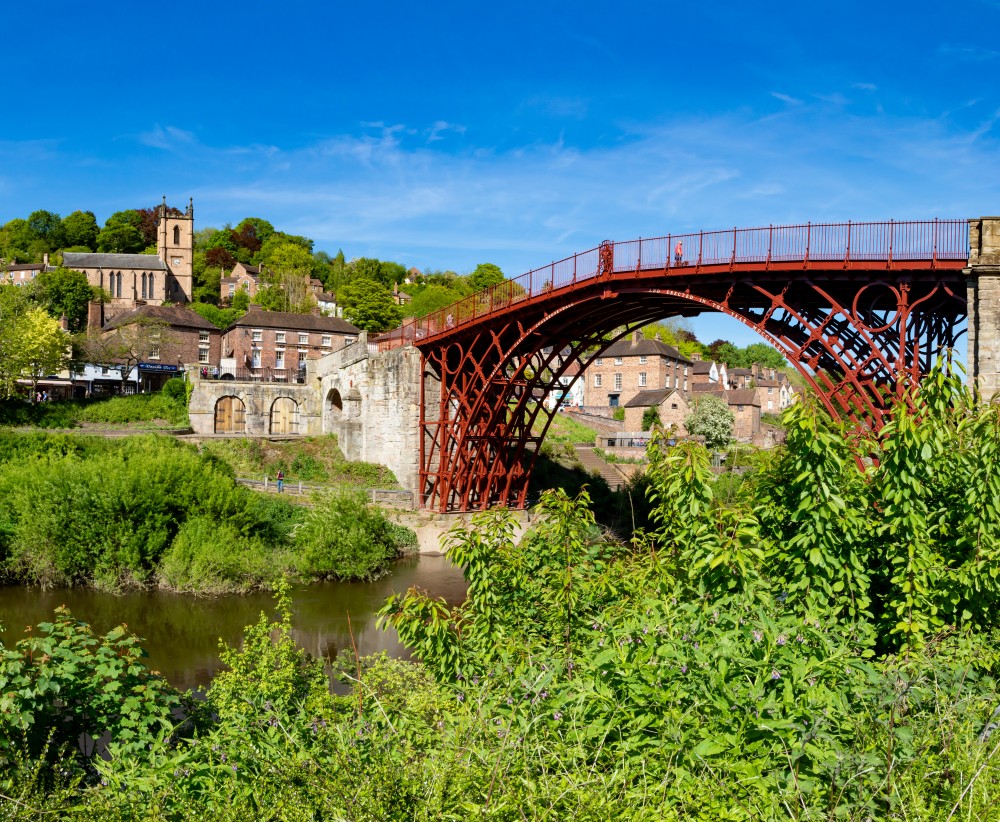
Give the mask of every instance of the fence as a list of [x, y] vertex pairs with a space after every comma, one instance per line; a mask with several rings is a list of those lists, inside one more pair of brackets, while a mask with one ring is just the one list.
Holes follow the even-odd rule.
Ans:
[[965, 219], [924, 221], [812, 224], [724, 230], [607, 243], [483, 290], [424, 317], [409, 319], [399, 328], [379, 336], [374, 343], [381, 351], [418, 342], [548, 291], [586, 281], [603, 274], [746, 264], [783, 265], [800, 262], [806, 267], [811, 261], [876, 262], [891, 266], [893, 261], [916, 260], [968, 260], [968, 223]]
[[222, 366], [208, 366], [199, 368], [201, 378], [207, 380], [215, 380], [245, 382], [292, 383], [303, 384], [307, 376], [305, 369], [292, 369], [264, 367], [255, 368]]
[[[396, 489], [368, 489], [367, 493], [369, 502], [383, 506], [412, 509], [414, 496], [412, 491]], [[316, 492], [331, 491], [342, 486], [307, 484], [300, 480], [292, 481], [284, 480], [283, 485], [283, 492], [293, 495], [304, 496]], [[265, 475], [262, 479], [240, 478], [236, 480], [239, 484], [261, 491], [268, 492], [277, 490], [277, 480], [273, 477]]]

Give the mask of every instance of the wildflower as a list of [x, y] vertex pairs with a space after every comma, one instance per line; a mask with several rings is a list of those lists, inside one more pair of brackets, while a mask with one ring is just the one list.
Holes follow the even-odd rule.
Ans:
[[513, 704], [513, 700], [512, 697], [507, 697], [506, 702], [508, 705], [512, 705]]
[[459, 702], [463, 702], [465, 698], [465, 697], [464, 693], [460, 692], [457, 694], [457, 698]]
[[686, 674], [688, 672], [688, 668], [686, 665], [682, 665], [680, 670], [682, 674]]
[[472, 681], [473, 685], [477, 685], [479, 684], [479, 680], [478, 676], [474, 676]]
[[779, 672], [775, 669], [771, 671], [771, 678], [772, 680], [776, 680], [780, 679], [781, 676]]
[[695, 641], [693, 644], [693, 648], [695, 649], [699, 649], [700, 645], [699, 642]]
[[762, 632], [758, 630], [753, 630], [752, 635], [755, 642], [761, 642], [763, 638]]
[[784, 646], [787, 641], [786, 635], [782, 634], [777, 637], [776, 643], [780, 646]]
[[563, 715], [561, 712], [557, 711], [555, 712], [554, 712], [553, 716], [556, 721], [561, 721]]
[[805, 642], [805, 641], [804, 637], [800, 634], [798, 634], [795, 639], [796, 642], [801, 644]]

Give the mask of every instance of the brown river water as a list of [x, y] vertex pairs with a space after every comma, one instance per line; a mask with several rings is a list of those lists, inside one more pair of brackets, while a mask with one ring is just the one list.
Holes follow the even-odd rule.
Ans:
[[[54, 608], [66, 604], [76, 618], [89, 623], [97, 633], [104, 633], [122, 623], [143, 639], [150, 668], [161, 672], [175, 687], [182, 689], [206, 687], [220, 667], [219, 640], [238, 646], [246, 625], [256, 622], [261, 611], [275, 615], [273, 598], [266, 593], [212, 598], [154, 592], [134, 592], [116, 595], [85, 589], [59, 589], [47, 591], [22, 587], [0, 587], [0, 622], [5, 630], [0, 638], [8, 647], [25, 635], [25, 626], [51, 620]], [[293, 635], [298, 644], [315, 656], [331, 659], [344, 652], [353, 657], [352, 634], [360, 656], [385, 651], [392, 657], [408, 656], [393, 628], [377, 629], [375, 614], [389, 595], [416, 586], [457, 605], [464, 599], [466, 587], [461, 572], [440, 555], [422, 555], [397, 562], [389, 575], [371, 583], [317, 583], [297, 587], [292, 591]]]

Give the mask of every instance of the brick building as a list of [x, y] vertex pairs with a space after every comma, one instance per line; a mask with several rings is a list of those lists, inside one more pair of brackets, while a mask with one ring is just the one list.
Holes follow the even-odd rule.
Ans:
[[595, 358], [585, 370], [581, 379], [585, 380], [584, 397], [586, 406], [616, 407], [625, 404], [640, 392], [667, 388], [688, 389], [691, 361], [679, 353], [677, 349], [656, 339], [646, 339], [636, 330], [629, 338], [620, 340], [611, 345], [600, 357]]
[[184, 365], [198, 364], [204, 367], [216, 366], [220, 360], [222, 332], [214, 325], [186, 307], [145, 305], [116, 315], [102, 327], [102, 335], [106, 340], [117, 334], [131, 342], [140, 357], [137, 368], [124, 378], [126, 387], [135, 383], [143, 391], [158, 390], [166, 380], [180, 373]]
[[761, 431], [761, 409], [756, 390], [752, 389], [733, 389], [722, 392], [727, 403], [735, 418], [733, 437], [738, 441], [751, 441], [758, 437]]
[[247, 313], [223, 332], [221, 367], [224, 372], [227, 368], [248, 369], [252, 375], [279, 380], [292, 378], [304, 367], [307, 360], [317, 359], [357, 340], [360, 330], [342, 318], [323, 316], [317, 313], [305, 314], [266, 311], [252, 304]]
[[261, 277], [261, 267], [237, 262], [230, 275], [220, 279], [220, 303], [224, 305], [230, 304], [237, 290], [245, 290], [251, 299], [255, 296]]
[[628, 432], [637, 432], [642, 430], [642, 418], [649, 407], [657, 407], [661, 424], [666, 431], [673, 427], [682, 434], [685, 430], [684, 422], [690, 411], [690, 403], [688, 397], [683, 391], [673, 388], [641, 392], [625, 403], [625, 416], [623, 429]]

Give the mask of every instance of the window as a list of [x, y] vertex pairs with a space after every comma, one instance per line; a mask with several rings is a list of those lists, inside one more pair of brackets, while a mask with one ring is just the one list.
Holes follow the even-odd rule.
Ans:
[[683, 383], [683, 390], [686, 391], [688, 390], [688, 382], [686, 378]]
[[154, 279], [155, 275], [149, 273], [147, 282], [148, 290], [148, 298], [153, 300], [154, 296]]
[[262, 330], [252, 330], [252, 341], [256, 343], [262, 342]]
[[684, 365], [683, 374], [686, 378], [688, 375], [688, 367]]
[[252, 353], [252, 368], [260, 368], [261, 364], [261, 351], [258, 349], [254, 349]]
[[639, 386], [644, 388], [647, 384], [647, 372], [639, 372]]
[[615, 390], [621, 390], [622, 386], [622, 374], [617, 372], [614, 376], [614, 384]]
[[241, 286], [244, 290], [249, 291], [249, 282], [245, 280], [241, 282]]
[[298, 345], [307, 345], [309, 341], [307, 333], [298, 333]]
[[209, 348], [206, 346], [200, 346], [198, 352], [198, 363], [209, 363]]
[[594, 387], [602, 387], [602, 374], [594, 374]]
[[230, 297], [234, 296], [235, 290], [235, 284], [231, 283], [228, 286], [228, 292]]
[[160, 360], [160, 350], [158, 344], [151, 347], [148, 357], [149, 360]]
[[600, 366], [603, 364], [603, 357], [597, 357], [595, 360], [595, 365]]
[[332, 347], [332, 335], [322, 335], [322, 347]]
[[144, 272], [141, 276], [141, 297], [144, 301], [147, 297], [147, 276]]
[[275, 334], [276, 343], [286, 343], [286, 333], [283, 331], [277, 331]]
[[737, 411], [742, 413], [744, 410], [744, 406], [742, 405], [738, 405], [737, 407]]
[[622, 365], [623, 362], [622, 357], [615, 357], [614, 360], [614, 364], [617, 365]]
[[772, 410], [773, 408], [773, 402], [772, 400], [768, 400], [767, 404], [768, 410]]
[[210, 337], [210, 333], [204, 329], [199, 332], [199, 343], [204, 344], [208, 344]]
[[769, 387], [767, 388], [767, 392], [769, 395], [773, 394], [774, 389], [772, 388], [774, 387]]
[[178, 246], [180, 243], [180, 230], [179, 226], [174, 226], [173, 233], [173, 245]]
[[298, 352], [298, 362], [299, 368], [304, 367], [306, 362], [307, 356], [307, 351], [300, 349]]
[[672, 410], [676, 410], [678, 407], [677, 403], [671, 403], [671, 408]]
[[275, 367], [282, 370], [285, 366], [285, 349], [278, 349], [276, 352], [276, 356]]
[[643, 356], [645, 355], [639, 357], [639, 363], [642, 364], [646, 364], [647, 362], [647, 356]]

